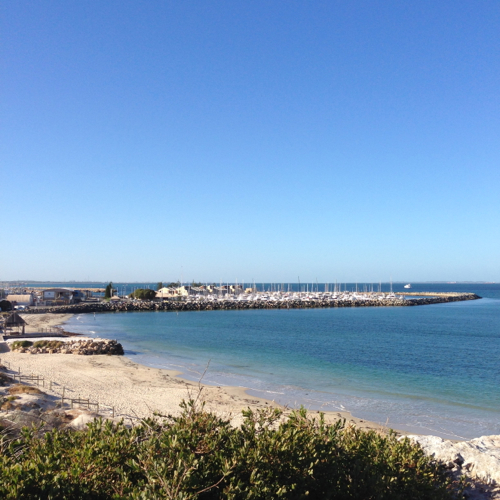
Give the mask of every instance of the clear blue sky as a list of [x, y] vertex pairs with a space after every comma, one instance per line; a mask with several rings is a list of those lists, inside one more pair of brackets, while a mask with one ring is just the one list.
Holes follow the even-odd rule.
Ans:
[[500, 1], [250, 1], [16, 1], [0, 3], [1, 109], [0, 155], [1, 173], [0, 279], [151, 281], [172, 279], [242, 281], [341, 281], [500, 280]]

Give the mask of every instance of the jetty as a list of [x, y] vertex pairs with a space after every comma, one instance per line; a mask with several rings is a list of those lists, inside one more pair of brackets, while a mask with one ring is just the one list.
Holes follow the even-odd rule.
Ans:
[[429, 294], [419, 293], [417, 297], [406, 293], [391, 293], [369, 292], [362, 293], [352, 292], [318, 292], [314, 293], [300, 292], [254, 292], [256, 293], [233, 295], [191, 295], [182, 299], [142, 300], [133, 300], [126, 298], [105, 302], [82, 303], [69, 305], [38, 307], [23, 311], [24, 314], [49, 313], [70, 313], [74, 314], [98, 312], [141, 311], [185, 311], [218, 310], [266, 309], [336, 308], [343, 307], [403, 307], [427, 305], [460, 301], [476, 300], [482, 298], [473, 293], [435, 293]]

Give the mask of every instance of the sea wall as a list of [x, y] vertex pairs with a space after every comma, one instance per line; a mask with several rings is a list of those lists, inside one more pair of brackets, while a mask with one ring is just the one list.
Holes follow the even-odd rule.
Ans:
[[266, 309], [328, 308], [337, 307], [374, 307], [413, 306], [481, 299], [478, 295], [471, 293], [457, 294], [452, 295], [447, 294], [411, 299], [391, 298], [367, 300], [344, 300], [328, 299], [306, 300], [277, 300], [273, 301], [251, 300], [247, 301], [225, 300], [206, 300], [186, 301], [166, 300], [162, 302], [152, 301], [128, 301], [85, 303], [65, 306], [43, 307], [31, 308], [22, 314], [53, 313], [70, 313], [74, 314], [98, 312], [141, 311], [184, 311], [217, 310]]
[[[44, 343], [40, 346], [34, 345], [27, 345], [23, 347], [19, 344], [11, 344], [12, 350], [16, 350], [21, 353], [38, 354], [54, 354], [58, 353], [65, 354], [88, 355], [123, 355], [124, 351], [122, 345], [115, 340], [101, 339], [93, 339], [91, 340], [73, 340], [64, 342], [60, 341], [49, 341]], [[27, 343], [25, 341], [23, 345]], [[42, 342], [37, 343], [42, 344]]]

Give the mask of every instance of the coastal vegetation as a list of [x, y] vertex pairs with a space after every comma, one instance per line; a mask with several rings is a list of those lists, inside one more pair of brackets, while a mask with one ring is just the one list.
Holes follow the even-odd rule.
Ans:
[[109, 299], [112, 297], [113, 289], [113, 285], [111, 281], [105, 288], [104, 297], [104, 299]]
[[295, 499], [299, 498], [330, 499], [442, 499], [461, 498], [460, 484], [453, 484], [443, 465], [424, 454], [421, 448], [406, 439], [398, 440], [394, 434], [381, 435], [372, 431], [365, 432], [340, 422], [327, 426], [321, 414], [313, 420], [302, 408], [284, 420], [279, 409], [244, 411], [244, 423], [238, 429], [191, 400], [183, 403], [180, 417], [159, 417], [145, 420], [133, 427], [101, 420], [90, 423], [85, 431], [52, 430], [43, 435], [38, 428], [24, 428], [21, 435], [8, 439], [6, 434], [0, 437], [0, 497], [7, 499], [61, 499], [65, 498], [82, 499], [154, 498], [163, 499], [255, 499], [268, 498]]
[[132, 298], [143, 300], [151, 300], [155, 298], [157, 293], [153, 290], [149, 289], [137, 289], [128, 296]]
[[176, 282], [170, 282], [169, 284], [165, 285], [168, 288], [177, 288], [181, 286], [180, 280]]
[[4, 300], [0, 300], [0, 311], [11, 311], [12, 309], [12, 304], [10, 301]]
[[24, 340], [20, 340], [18, 341], [14, 341], [11, 345], [11, 349], [14, 350], [18, 349], [27, 348], [33, 346], [33, 342], [32, 341]]
[[64, 342], [56, 340], [41, 340], [39, 341], [35, 341], [32, 347], [39, 348], [58, 349], [64, 345]]

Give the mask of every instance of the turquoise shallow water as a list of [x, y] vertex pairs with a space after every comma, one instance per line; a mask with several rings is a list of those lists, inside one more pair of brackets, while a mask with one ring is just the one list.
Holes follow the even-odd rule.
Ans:
[[250, 393], [293, 406], [302, 404], [311, 409], [348, 410], [358, 417], [385, 423], [394, 428], [457, 438], [469, 438], [487, 434], [500, 434], [500, 287], [496, 285], [414, 285], [414, 291], [465, 290], [484, 296], [483, 300], [414, 307], [183, 312], [178, 314], [165, 312], [134, 312], [76, 316], [68, 324], [69, 330], [118, 339], [125, 347], [127, 356], [142, 364], [180, 370], [186, 378], [197, 380], [210, 361], [204, 382], [219, 385], [236, 385], [250, 388]]

